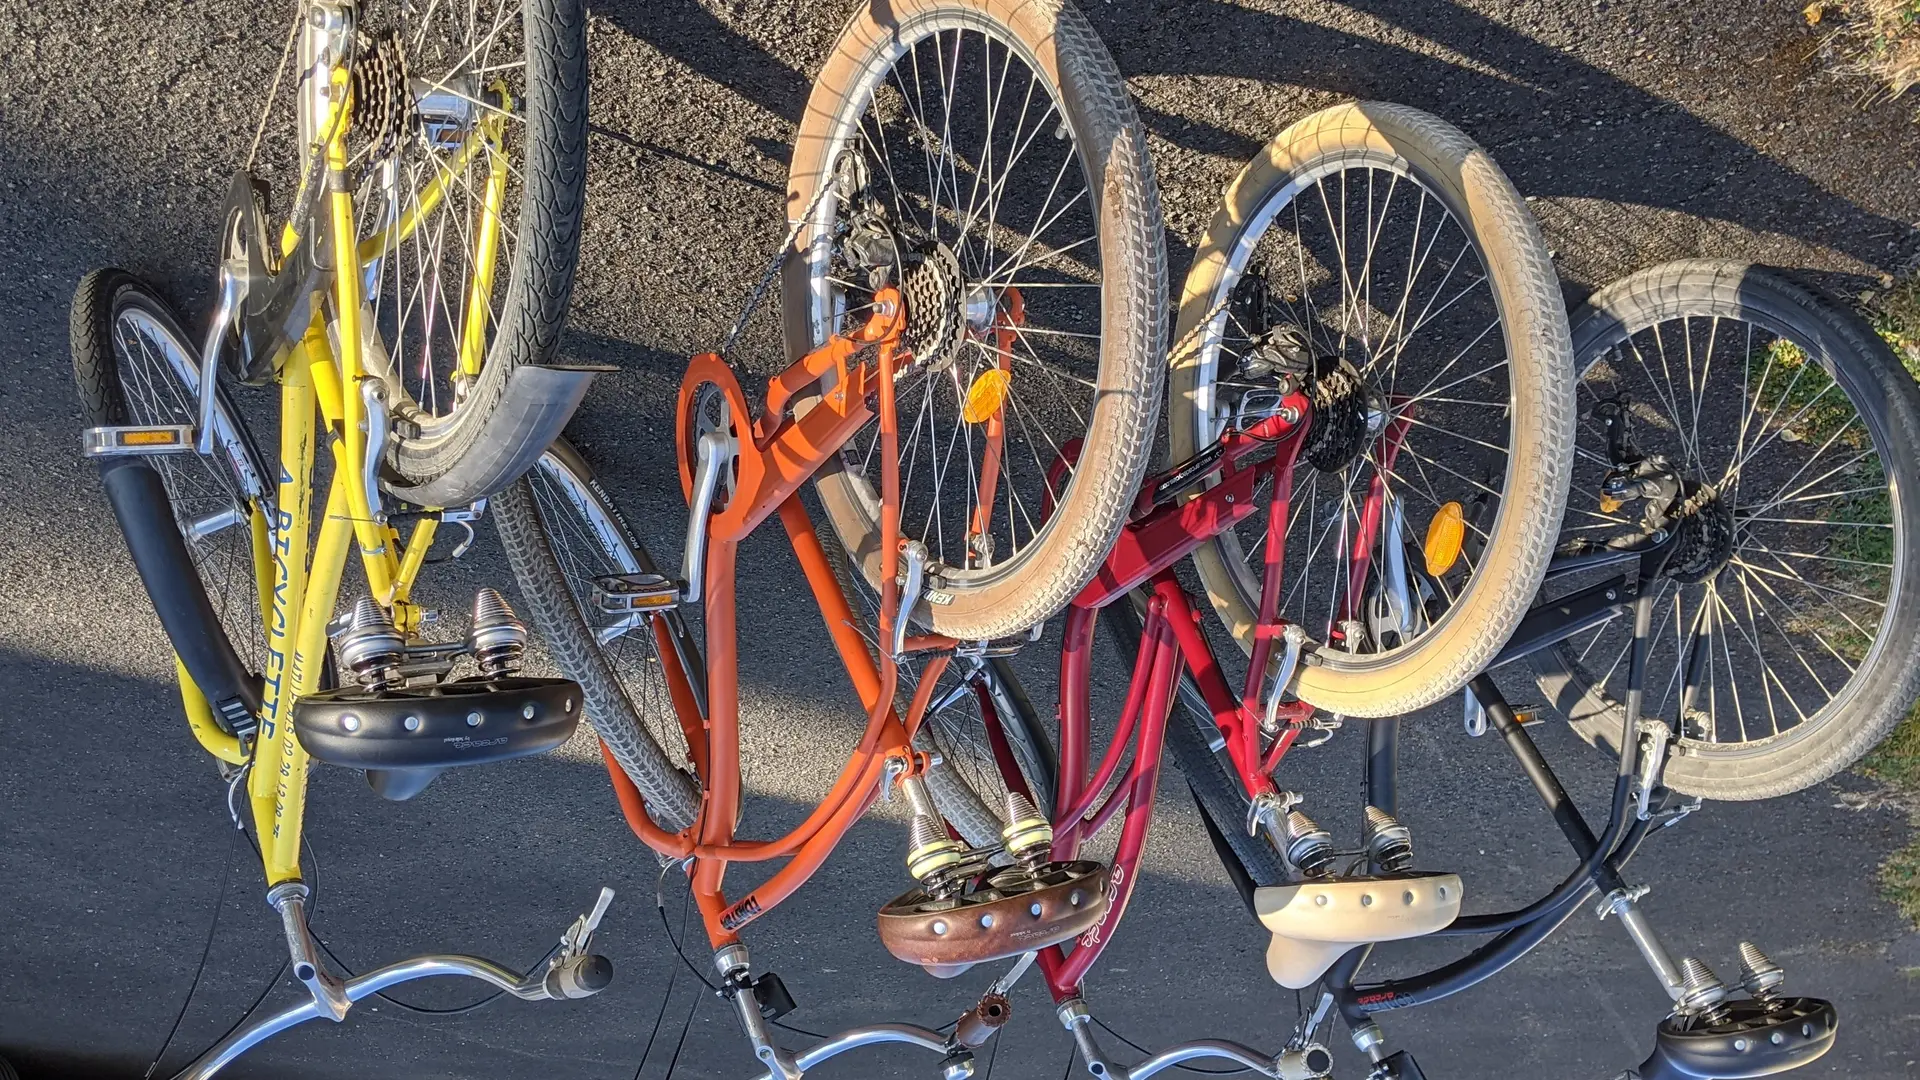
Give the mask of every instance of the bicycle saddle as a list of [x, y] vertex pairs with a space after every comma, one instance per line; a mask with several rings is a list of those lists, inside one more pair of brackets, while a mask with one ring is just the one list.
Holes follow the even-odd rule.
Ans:
[[1460, 912], [1463, 888], [1458, 874], [1418, 872], [1388, 876], [1315, 879], [1295, 884], [1257, 888], [1254, 895], [1256, 916], [1273, 935], [1266, 953], [1269, 974], [1282, 986], [1298, 990], [1313, 985], [1343, 953], [1360, 944], [1424, 936], [1450, 924]]

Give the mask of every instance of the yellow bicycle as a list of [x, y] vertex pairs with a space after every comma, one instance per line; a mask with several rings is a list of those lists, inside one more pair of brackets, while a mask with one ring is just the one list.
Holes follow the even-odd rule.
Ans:
[[[236, 820], [249, 816], [294, 973], [310, 1000], [239, 1027], [180, 1074], [205, 1078], [263, 1039], [312, 1018], [342, 1020], [357, 999], [429, 975], [470, 975], [524, 1000], [586, 997], [606, 986], [612, 967], [588, 949], [609, 889], [530, 973], [456, 954], [423, 956], [350, 978], [330, 970], [308, 928], [300, 849], [310, 760], [363, 770], [378, 795], [408, 799], [445, 768], [543, 752], [566, 740], [580, 720], [583, 698], [576, 683], [519, 674], [528, 632], [496, 590], [480, 589], [465, 637], [428, 642], [412, 591], [439, 538], [470, 527], [487, 499], [533, 465], [579, 403], [595, 370], [552, 365], [577, 258], [585, 166], [585, 18], [580, 0], [482, 0], [461, 6], [351, 0], [301, 0], [248, 160], [234, 180], [221, 241], [217, 307], [198, 345], [158, 293], [121, 270], [94, 271], [81, 282], [73, 302], [72, 345], [87, 445], [173, 651], [191, 733], [219, 763]], [[278, 385], [278, 456], [262, 457], [230, 384]], [[343, 605], [342, 577], [356, 551], [365, 590]], [[443, 559], [467, 548], [442, 542]]]

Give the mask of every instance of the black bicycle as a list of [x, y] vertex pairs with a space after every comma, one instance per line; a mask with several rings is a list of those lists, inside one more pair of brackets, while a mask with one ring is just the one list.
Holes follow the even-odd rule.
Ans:
[[[1547, 697], [1587, 741], [1614, 754], [1618, 765], [1603, 825], [1582, 814], [1488, 673], [1467, 687], [1463, 721], [1470, 736], [1496, 731], [1576, 855], [1576, 867], [1536, 901], [1512, 911], [1458, 916], [1434, 934], [1487, 940], [1453, 962], [1411, 977], [1366, 981], [1360, 974], [1374, 944], [1343, 945], [1330, 967], [1291, 965], [1315, 973], [1287, 982], [1288, 954], [1324, 953], [1328, 944], [1414, 936], [1371, 925], [1417, 884], [1458, 879], [1412, 872], [1411, 834], [1396, 819], [1399, 719], [1367, 720], [1365, 836], [1346, 852], [1285, 793], [1277, 844], [1245, 834], [1262, 815], [1235, 784], [1191, 783], [1214, 846], [1249, 908], [1275, 935], [1268, 968], [1287, 986], [1319, 980], [1316, 1002], [1271, 1058], [1228, 1042], [1189, 1043], [1124, 1067], [1083, 1045], [1090, 1069], [1102, 1077], [1142, 1078], [1178, 1063], [1213, 1056], [1276, 1077], [1328, 1077], [1333, 1065], [1327, 1039], [1337, 1016], [1372, 1063], [1368, 1080], [1422, 1080], [1408, 1051], [1392, 1048], [1379, 1014], [1429, 1003], [1478, 985], [1517, 961], [1583, 909], [1623, 926], [1674, 1004], [1658, 1025], [1652, 1055], [1626, 1076], [1638, 1080], [1772, 1076], [1816, 1060], [1834, 1044], [1838, 1014], [1829, 1000], [1789, 995], [1782, 970], [1751, 942], [1740, 943], [1737, 977], [1723, 982], [1704, 961], [1667, 950], [1637, 903], [1646, 891], [1624, 873], [1647, 838], [1684, 820], [1704, 799], [1760, 799], [1804, 789], [1851, 765], [1883, 738], [1920, 697], [1920, 599], [1908, 579], [1920, 519], [1920, 387], [1860, 317], [1777, 272], [1731, 262], [1681, 261], [1648, 269], [1595, 294], [1571, 319], [1581, 381], [1577, 461], [1563, 532], [1540, 596], [1488, 670], [1527, 660]], [[1414, 597], [1430, 624], [1446, 610], [1446, 589], [1409, 539], [1403, 569], [1370, 571], [1365, 612], [1392, 612], [1389, 597]], [[1219, 770], [1211, 714], [1190, 686], [1175, 724], [1192, 724], [1200, 736], [1166, 739], [1185, 775], [1203, 777]], [[1472, 560], [1477, 522], [1492, 520], [1493, 502], [1466, 508], [1466, 554]], [[1353, 900], [1351, 937], [1330, 932], [1327, 912]]]

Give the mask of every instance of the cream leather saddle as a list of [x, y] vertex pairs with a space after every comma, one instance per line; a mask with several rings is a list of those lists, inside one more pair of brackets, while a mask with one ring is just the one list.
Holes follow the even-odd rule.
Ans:
[[1459, 914], [1463, 892], [1460, 876], [1450, 873], [1412, 873], [1390, 876], [1317, 879], [1295, 884], [1259, 888], [1254, 892], [1257, 918], [1273, 933], [1266, 955], [1270, 975], [1282, 986], [1299, 990], [1313, 985], [1340, 956], [1358, 944], [1420, 937], [1449, 925]]

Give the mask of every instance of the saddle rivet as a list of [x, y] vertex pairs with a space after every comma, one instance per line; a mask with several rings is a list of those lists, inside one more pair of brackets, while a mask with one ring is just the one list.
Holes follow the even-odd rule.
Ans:
[[1373, 894], [1363, 894], [1361, 900], [1363, 906], [1369, 907], [1373, 905], [1374, 899]]
[[403, 718], [402, 723], [403, 728], [408, 731], [418, 731], [421, 725], [421, 719], [416, 715], [408, 715]]
[[1314, 901], [1317, 906], [1326, 907], [1330, 902], [1330, 897], [1326, 894], [1317, 894]]
[[482, 714], [476, 711], [468, 714], [466, 718], [466, 722], [469, 727], [477, 727], [482, 723], [484, 718]]
[[1031, 915], [1036, 918], [1041, 918], [1043, 910], [1041, 904], [1036, 902], [1031, 904], [1029, 910]]
[[1403, 901], [1406, 905], [1410, 906], [1415, 903], [1415, 894], [1410, 890], [1403, 893]]
[[1444, 900], [1448, 898], [1449, 894], [1446, 886], [1440, 886], [1438, 889], [1438, 895], [1440, 899]]
[[984, 914], [979, 918], [980, 925], [984, 928], [991, 928], [994, 922], [992, 914]]
[[536, 713], [536, 706], [530, 702], [523, 706], [521, 713], [524, 718], [529, 720], [533, 719]]
[[357, 715], [351, 714], [346, 714], [341, 719], [342, 727], [349, 732], [354, 732], [360, 729], [361, 723], [360, 719]]
[[565, 712], [570, 713], [575, 709], [575, 701], [569, 697], [563, 701], [563, 708]]
[[1733, 1044], [1735, 1051], [1745, 1052], [1749, 1047], [1749, 1041], [1745, 1039], [1736, 1039]]
[[948, 928], [946, 922], [936, 920], [932, 925], [932, 929], [936, 935], [944, 935]]
[[1070, 905], [1076, 907], [1080, 906], [1083, 900], [1083, 893], [1077, 889], [1070, 893], [1069, 898]]
[[1770, 1040], [1773, 1044], [1778, 1045], [1784, 1043], [1785, 1039], [1783, 1033], [1776, 1031], [1771, 1035]]

